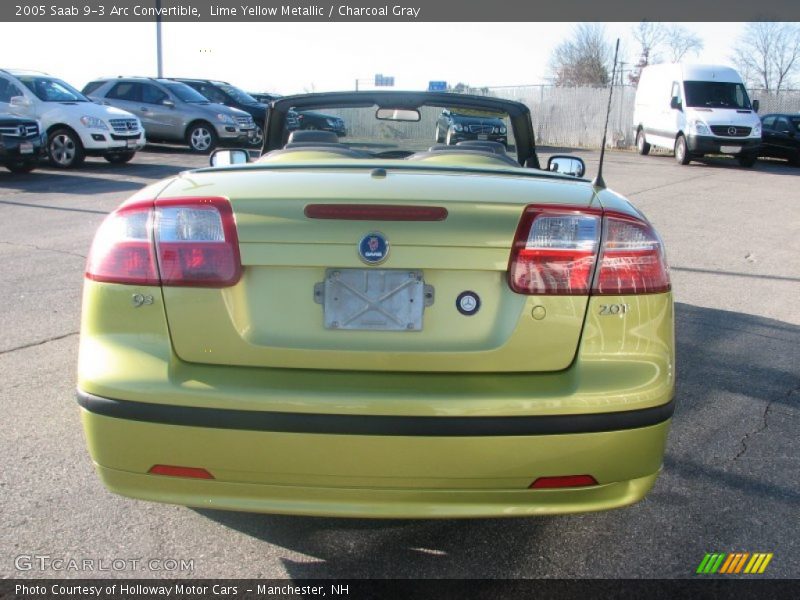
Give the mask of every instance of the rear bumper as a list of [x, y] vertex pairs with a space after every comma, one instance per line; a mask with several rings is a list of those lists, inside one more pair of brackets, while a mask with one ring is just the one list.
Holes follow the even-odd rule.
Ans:
[[[78, 397], [90, 451], [101, 479], [111, 491], [134, 498], [209, 508], [314, 515], [407, 518], [506, 516], [567, 513], [602, 510], [624, 506], [640, 500], [653, 486], [662, 462], [673, 403], [644, 410], [565, 417], [354, 417], [350, 415], [253, 414], [249, 411], [203, 409], [111, 400], [79, 392]], [[552, 490], [532, 490], [527, 487], [538, 477], [590, 473], [600, 485]], [[207, 469], [215, 480], [200, 480], [147, 474], [157, 463]]]

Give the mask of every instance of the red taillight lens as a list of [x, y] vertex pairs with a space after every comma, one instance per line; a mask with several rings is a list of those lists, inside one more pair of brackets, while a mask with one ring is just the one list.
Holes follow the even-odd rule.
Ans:
[[661, 240], [649, 224], [629, 216], [617, 215], [606, 215], [604, 221], [603, 242], [596, 281], [593, 292], [602, 295], [615, 295], [665, 292], [670, 289], [669, 272]]
[[561, 476], [541, 477], [536, 479], [529, 487], [529, 489], [550, 489], [576, 487], [582, 487], [598, 485], [598, 483], [592, 475], [568, 475], [566, 476]]
[[166, 476], [189, 478], [206, 479], [214, 479], [213, 475], [205, 469], [201, 468], [166, 465], [155, 465], [147, 472], [150, 474]]
[[145, 285], [159, 285], [159, 280], [152, 238], [153, 202], [147, 201], [126, 206], [110, 214], [100, 227], [94, 239], [87, 263], [86, 277], [96, 281]]
[[540, 207], [533, 206], [526, 209], [516, 235], [509, 266], [509, 280], [511, 288], [518, 293], [544, 295], [584, 295], [589, 293], [600, 236], [601, 218], [599, 213], [566, 208]]
[[[516, 234], [508, 269], [510, 287], [517, 293], [533, 295], [587, 295], [591, 293], [602, 295], [634, 294], [664, 292], [670, 289], [669, 273], [661, 241], [649, 223], [632, 216], [593, 209], [535, 205], [526, 208]], [[592, 285], [596, 263], [597, 274]]]
[[224, 198], [195, 198], [191, 199], [171, 199], [156, 202], [156, 215], [155, 236], [159, 268], [163, 285], [177, 286], [226, 287], [235, 284], [241, 276], [241, 264], [238, 247], [238, 237], [230, 203]]
[[86, 277], [93, 280], [128, 284], [211, 287], [225, 287], [235, 284], [241, 276], [241, 264], [235, 222], [230, 204], [225, 198], [179, 198], [130, 204], [111, 214], [102, 225], [95, 238], [87, 265]]

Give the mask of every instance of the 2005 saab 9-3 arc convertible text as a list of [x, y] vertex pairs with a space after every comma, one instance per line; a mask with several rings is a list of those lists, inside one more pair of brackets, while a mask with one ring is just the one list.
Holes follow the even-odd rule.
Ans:
[[[87, 263], [80, 348], [78, 398], [91, 456], [102, 480], [111, 491], [137, 498], [209, 508], [300, 514], [385, 517], [464, 517], [529, 515], [610, 509], [638, 501], [652, 488], [661, 467], [673, 405], [674, 371], [673, 301], [662, 242], [646, 218], [618, 194], [580, 178], [586, 168], [579, 158], [551, 156], [547, 170], [539, 167], [529, 109], [513, 101], [439, 93], [360, 92], [303, 95], [278, 99], [268, 107], [263, 156], [249, 165], [246, 150], [217, 151], [210, 168], [189, 171], [143, 189], [110, 215], [98, 231]], [[508, 146], [480, 139], [428, 147], [441, 110], [503, 119], [508, 131]], [[331, 131], [288, 131], [284, 123], [291, 112], [309, 110], [338, 116], [349, 125], [346, 145]]]

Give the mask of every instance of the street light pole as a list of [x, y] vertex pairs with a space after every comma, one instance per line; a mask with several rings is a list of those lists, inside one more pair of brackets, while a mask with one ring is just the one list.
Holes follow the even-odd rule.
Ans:
[[155, 0], [156, 8], [156, 33], [157, 41], [156, 39], [157, 47], [157, 74], [158, 78], [163, 78], [163, 68], [162, 45], [161, 16], [161, 0]]

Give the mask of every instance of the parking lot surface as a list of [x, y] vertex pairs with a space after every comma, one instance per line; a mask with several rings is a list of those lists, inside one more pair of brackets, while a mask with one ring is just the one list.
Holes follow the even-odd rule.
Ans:
[[[628, 152], [609, 152], [603, 176], [610, 187], [626, 196], [650, 218], [665, 240], [676, 301], [678, 374], [677, 403], [663, 473], [650, 495], [638, 505], [610, 512], [547, 518], [410, 521], [309, 518], [222, 512], [134, 501], [109, 494], [95, 475], [85, 446], [74, 396], [83, 267], [93, 233], [106, 214], [142, 186], [185, 169], [207, 165], [207, 157], [161, 146], [138, 154], [130, 164], [122, 166], [91, 158], [81, 170], [61, 171], [46, 166], [25, 177], [0, 172], [0, 320], [0, 400], [5, 432], [0, 437], [0, 528], [4, 541], [0, 564], [1, 577], [354, 577], [604, 577], [692, 577], [705, 552], [774, 552], [774, 557], [763, 577], [796, 577], [800, 569], [800, 544], [796, 536], [800, 489], [800, 248], [800, 170], [778, 162], [759, 162], [754, 169], [742, 169], [722, 158], [681, 168], [670, 156], [642, 157]], [[141, 561], [137, 567], [110, 571], [52, 571], [23, 558], [46, 555], [52, 558]], [[599, 153], [579, 151], [593, 177]], [[172, 569], [169, 559], [193, 561], [186, 570]]]

